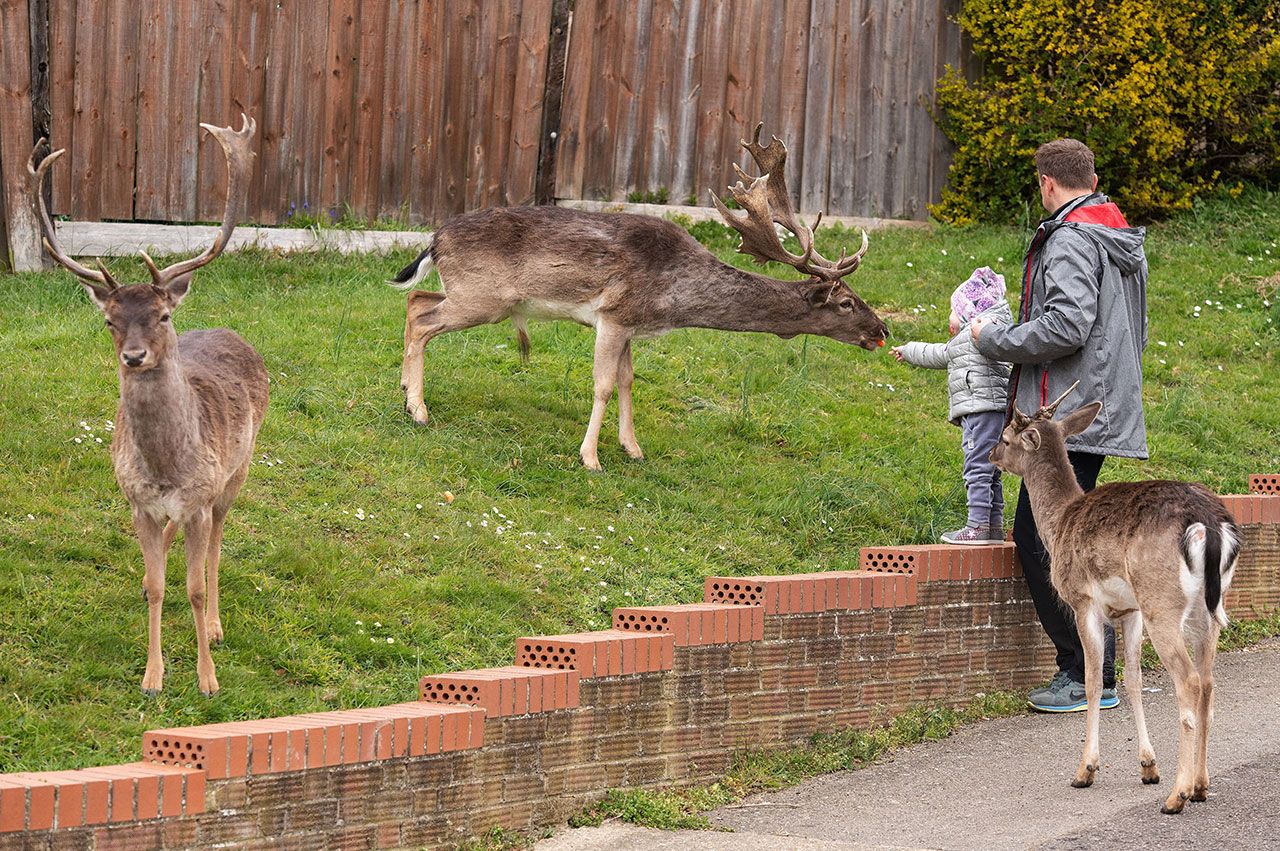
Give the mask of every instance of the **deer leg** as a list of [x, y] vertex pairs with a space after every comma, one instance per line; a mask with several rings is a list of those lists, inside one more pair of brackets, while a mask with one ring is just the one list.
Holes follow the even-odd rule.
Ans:
[[1132, 611], [1123, 617], [1121, 624], [1124, 636], [1124, 683], [1136, 724], [1142, 784], [1158, 784], [1160, 779], [1153, 748], [1148, 733], [1142, 700], [1141, 650], [1143, 641], [1143, 619], [1140, 611]]
[[163, 550], [166, 556], [170, 549], [180, 527], [175, 521], [169, 520], [165, 526], [163, 532]]
[[1200, 680], [1200, 698], [1198, 706], [1196, 736], [1195, 767], [1191, 801], [1206, 801], [1209, 784], [1209, 775], [1207, 761], [1207, 749], [1209, 733], [1213, 718], [1213, 680], [1212, 667], [1215, 659], [1220, 628], [1210, 615], [1209, 622], [1203, 632], [1198, 635], [1195, 641], [1195, 664]]
[[1193, 793], [1194, 754], [1197, 712], [1199, 708], [1201, 692], [1199, 677], [1190, 660], [1182, 631], [1181, 612], [1177, 611], [1157, 621], [1148, 615], [1148, 632], [1160, 658], [1174, 680], [1180, 719], [1178, 761], [1174, 788], [1160, 810], [1168, 815], [1180, 812]]
[[135, 529], [142, 549], [145, 568], [142, 595], [148, 606], [148, 648], [146, 669], [141, 686], [143, 693], [154, 696], [163, 689], [164, 665], [161, 648], [161, 629], [162, 607], [165, 590], [165, 557], [167, 550], [165, 545], [166, 531], [159, 523], [144, 513], [134, 512]]
[[634, 374], [630, 341], [628, 340], [623, 349], [619, 359], [617, 375], [619, 419], [619, 439], [622, 446], [630, 457], [637, 460], [643, 460], [643, 453], [636, 439], [634, 431], [632, 389]]
[[197, 671], [200, 690], [207, 695], [215, 694], [219, 688], [209, 647], [209, 639], [205, 616], [206, 590], [206, 578], [205, 567], [212, 530], [212, 511], [207, 507], [202, 507], [184, 526], [187, 562], [187, 591], [193, 614], [198, 649]]
[[228, 509], [219, 510], [215, 505], [212, 515], [206, 562], [206, 576], [207, 598], [204, 617], [209, 642], [213, 644], [221, 644], [225, 638], [220, 618], [219, 601], [219, 574], [220, 554], [225, 520]]
[[406, 394], [406, 408], [416, 422], [424, 425], [427, 421], [427, 412], [422, 400], [424, 348], [431, 336], [423, 333], [423, 326], [431, 321], [427, 318], [445, 301], [445, 294], [417, 290], [410, 293], [407, 304], [401, 384]]
[[595, 346], [593, 372], [594, 385], [593, 406], [588, 428], [580, 448], [580, 456], [586, 468], [597, 471], [601, 469], [598, 459], [598, 441], [608, 401], [612, 395], [617, 378], [621, 353], [628, 341], [626, 334], [620, 327], [602, 321], [598, 326]]
[[1103, 616], [1097, 605], [1091, 601], [1075, 609], [1076, 622], [1084, 653], [1084, 664], [1085, 688], [1087, 704], [1085, 745], [1080, 764], [1071, 785], [1077, 788], [1083, 788], [1091, 785], [1100, 766], [1100, 736], [1099, 729], [1102, 682], [1102, 665], [1104, 650], [1104, 627]]

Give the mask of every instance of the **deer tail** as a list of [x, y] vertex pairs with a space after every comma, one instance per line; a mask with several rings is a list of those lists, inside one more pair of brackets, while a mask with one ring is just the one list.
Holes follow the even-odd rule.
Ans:
[[393, 287], [402, 290], [409, 290], [427, 278], [434, 263], [434, 234], [430, 238], [430, 244], [419, 254], [417, 258], [399, 272], [388, 284]]
[[1221, 627], [1226, 627], [1228, 620], [1222, 598], [1230, 584], [1240, 546], [1238, 531], [1232, 522], [1217, 524], [1193, 523], [1187, 529], [1182, 540], [1183, 556], [1192, 572], [1201, 571], [1204, 578], [1204, 591], [1206, 608]]

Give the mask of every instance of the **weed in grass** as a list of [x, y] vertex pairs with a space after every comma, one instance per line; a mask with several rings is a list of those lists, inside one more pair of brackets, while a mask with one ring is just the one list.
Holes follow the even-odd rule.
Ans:
[[[636, 425], [648, 460], [629, 464], [608, 422], [602, 440], [603, 475], [585, 475], [575, 457], [590, 406], [592, 332], [568, 323], [534, 325], [532, 362], [520, 365], [507, 327], [487, 326], [433, 340], [425, 356], [432, 425], [418, 428], [404, 415], [399, 385], [404, 299], [380, 283], [412, 258], [411, 249], [386, 257], [256, 251], [227, 255], [199, 272], [176, 320], [180, 328], [233, 327], [264, 355], [271, 377], [271, 402], [252, 469], [227, 528], [221, 584], [226, 644], [214, 650], [223, 692], [208, 701], [194, 687], [195, 653], [180, 545], [171, 560], [165, 610], [166, 693], [152, 702], [137, 692], [145, 661], [146, 611], [139, 598], [143, 564], [106, 447], [119, 393], [110, 342], [99, 315], [66, 272], [0, 276], [0, 694], [0, 771], [57, 769], [135, 760], [142, 730], [411, 700], [419, 674], [509, 664], [515, 637], [607, 627], [611, 607], [698, 600], [705, 575], [795, 572], [854, 566], [863, 544], [929, 542], [964, 516], [958, 432], [946, 422], [945, 377], [821, 338], [794, 339], [690, 329], [636, 345]], [[1280, 470], [1273, 415], [1280, 406], [1274, 290], [1260, 284], [1280, 272], [1280, 203], [1247, 195], [1149, 229], [1151, 342], [1146, 355], [1146, 400], [1152, 462], [1108, 461], [1103, 479], [1186, 478], [1238, 493], [1249, 473]], [[888, 318], [895, 340], [944, 338], [943, 304], [955, 285], [983, 264], [1016, 281], [1025, 234], [1014, 228], [877, 231], [852, 284]], [[705, 221], [688, 228], [723, 260], [756, 269], [728, 227]], [[825, 226], [817, 237], [823, 254], [858, 244], [859, 233]], [[134, 258], [108, 258], [113, 275], [146, 281], [146, 269]]]

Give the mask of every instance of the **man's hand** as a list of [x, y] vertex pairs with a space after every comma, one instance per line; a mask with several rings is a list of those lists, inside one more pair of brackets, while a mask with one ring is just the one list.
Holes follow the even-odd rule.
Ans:
[[978, 342], [982, 329], [988, 325], [992, 324], [994, 320], [990, 318], [974, 317], [970, 323], [971, 336], [975, 343]]
[[902, 362], [904, 359], [904, 357], [901, 346], [891, 348], [891, 352], [895, 358], [898, 362]]

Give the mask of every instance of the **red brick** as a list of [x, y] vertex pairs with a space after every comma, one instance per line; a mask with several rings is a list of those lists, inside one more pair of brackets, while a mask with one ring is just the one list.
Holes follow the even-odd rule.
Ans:
[[[531, 667], [577, 670], [582, 677], [612, 676], [655, 670], [652, 655], [649, 651], [653, 643], [662, 641], [663, 633], [643, 633], [618, 630], [606, 630], [588, 633], [520, 638], [516, 643], [517, 665]], [[624, 669], [623, 644], [627, 644], [626, 665]]]
[[203, 769], [213, 779], [242, 776], [247, 773], [247, 758], [248, 742], [244, 735], [229, 731], [234, 725], [213, 725], [161, 729], [145, 732], [143, 739], [143, 756], [148, 761]]
[[765, 604], [766, 591], [759, 577], [707, 577], [704, 583], [704, 602], [712, 603], [759, 606]]
[[0, 774], [0, 833], [25, 830], [26, 816], [27, 789], [25, 785], [9, 776]]
[[1249, 476], [1249, 492], [1255, 494], [1280, 494], [1280, 474], [1253, 474]]
[[[5, 775], [1, 778], [7, 783], [11, 783], [25, 794], [10, 793], [13, 797], [19, 817], [25, 816], [28, 820], [26, 830], [45, 830], [54, 827], [56, 785], [49, 776], [53, 773], [40, 773], [18, 773]], [[0, 805], [3, 805], [3, 789], [0, 789]]]

